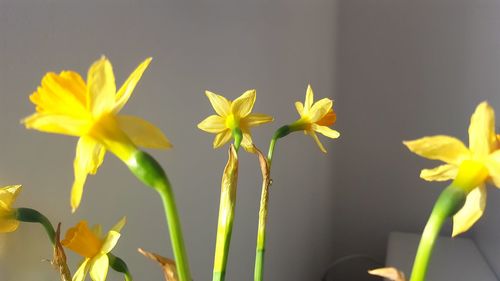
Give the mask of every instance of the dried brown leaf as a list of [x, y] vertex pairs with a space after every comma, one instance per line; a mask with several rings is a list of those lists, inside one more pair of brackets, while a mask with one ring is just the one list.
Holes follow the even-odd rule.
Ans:
[[60, 242], [60, 231], [61, 223], [59, 223], [57, 227], [57, 230], [55, 236], [55, 241], [53, 259], [51, 263], [54, 267], [59, 273], [62, 281], [72, 281], [71, 274], [67, 265], [67, 261], [65, 253], [63, 248]]
[[166, 281], [178, 281], [177, 273], [176, 268], [175, 262], [172, 260], [159, 255], [158, 254], [146, 251], [141, 248], [138, 248], [139, 253], [150, 259], [159, 263], [163, 270], [165, 278]]
[[368, 271], [369, 274], [378, 276], [389, 279], [393, 281], [406, 281], [406, 279], [404, 273], [393, 267], [388, 267], [384, 268], [380, 268], [371, 270]]

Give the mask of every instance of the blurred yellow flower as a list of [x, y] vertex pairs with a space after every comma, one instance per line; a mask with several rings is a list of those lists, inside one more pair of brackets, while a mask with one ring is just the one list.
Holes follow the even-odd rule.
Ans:
[[499, 143], [495, 130], [495, 115], [493, 110], [487, 102], [482, 102], [477, 107], [471, 118], [470, 125], [468, 130], [469, 136], [469, 149], [459, 140], [453, 137], [442, 135], [432, 136], [410, 141], [403, 142], [409, 150], [423, 157], [434, 160], [440, 160], [446, 163], [431, 169], [423, 169], [420, 174], [420, 177], [429, 181], [444, 181], [456, 178], [458, 171], [460, 167], [465, 168], [470, 171], [470, 175], [466, 175], [465, 178], [469, 177], [470, 182], [474, 184], [473, 189], [468, 195], [464, 206], [453, 216], [453, 236], [457, 235], [468, 230], [483, 214], [486, 202], [486, 191], [484, 183], [487, 180], [491, 181], [496, 187], [500, 188], [500, 156]]
[[136, 150], [138, 146], [150, 148], [170, 148], [171, 144], [162, 132], [152, 124], [135, 116], [117, 115], [127, 102], [139, 80], [151, 61], [150, 57], [140, 64], [128, 78], [117, 92], [111, 63], [107, 58], [102, 57], [89, 68], [86, 83], [78, 73], [71, 71], [63, 71], [59, 74], [50, 72], [44, 76], [38, 89], [29, 97], [36, 107], [36, 112], [22, 121], [27, 128], [51, 133], [55, 133], [80, 137], [77, 145], [74, 166], [75, 179], [72, 187], [71, 204], [73, 213], [80, 203], [87, 174], [95, 174], [102, 162], [107, 148], [123, 161], [127, 162]]
[[84, 257], [84, 259], [75, 273], [73, 277], [72, 281], [83, 281], [89, 271], [92, 281], [105, 281], [109, 267], [108, 253], [115, 247], [120, 237], [120, 232], [126, 222], [125, 216], [108, 232], [106, 236], [101, 235], [102, 230], [100, 225], [96, 225], [90, 230], [86, 221], [81, 221], [74, 227], [68, 230], [65, 237], [61, 242], [62, 245], [67, 248]]
[[313, 91], [310, 85], [308, 85], [304, 104], [298, 101], [295, 104], [297, 110], [301, 117], [289, 126], [292, 131], [298, 131], [302, 130], [313, 138], [322, 152], [326, 153], [327, 152], [315, 132], [317, 132], [334, 139], [340, 136], [339, 132], [330, 128], [336, 121], [336, 115], [333, 109], [333, 103], [332, 99], [324, 98], [313, 104], [314, 96]]
[[19, 226], [19, 222], [16, 218], [15, 209], [12, 208], [13, 203], [15, 202], [16, 198], [21, 190], [21, 185], [13, 185], [0, 188], [0, 233], [12, 232], [16, 230]]
[[273, 117], [265, 114], [251, 113], [256, 99], [256, 90], [248, 90], [232, 102], [228, 100], [224, 97], [208, 91], [205, 92], [211, 104], [218, 115], [211, 115], [198, 124], [198, 128], [207, 132], [216, 134], [213, 144], [214, 149], [222, 146], [231, 139], [233, 130], [238, 128], [242, 130], [243, 137], [241, 145], [247, 150], [252, 148], [252, 141], [250, 131], [250, 127], [253, 127], [273, 121]]

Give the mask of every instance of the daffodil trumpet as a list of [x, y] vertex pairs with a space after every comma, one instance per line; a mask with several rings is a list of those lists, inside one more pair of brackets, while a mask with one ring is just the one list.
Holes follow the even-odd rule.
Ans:
[[238, 155], [234, 145], [230, 145], [228, 160], [224, 170], [221, 183], [221, 191], [216, 240], [214, 259], [213, 278], [214, 281], [221, 281], [225, 280], [226, 269], [234, 219], [238, 176]]
[[457, 176], [453, 182], [440, 194], [434, 206], [428, 221], [424, 229], [418, 248], [413, 267], [410, 281], [424, 281], [433, 250], [436, 240], [445, 221], [449, 218], [453, 217], [464, 205], [468, 194], [488, 177], [488, 171], [481, 163], [471, 160], [465, 160], [460, 166]]

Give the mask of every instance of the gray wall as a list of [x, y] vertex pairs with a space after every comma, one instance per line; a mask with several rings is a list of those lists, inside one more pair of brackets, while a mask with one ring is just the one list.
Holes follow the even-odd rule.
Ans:
[[[258, 95], [255, 111], [275, 115], [275, 124], [253, 130], [256, 143], [265, 149], [273, 131], [278, 127], [297, 118], [293, 102], [303, 99], [307, 83], [311, 83], [318, 97], [334, 97], [335, 7], [334, 1], [230, 1], [14, 1], [0, 0], [0, 128], [2, 133], [0, 151], [0, 184], [22, 183], [25, 187], [17, 205], [37, 208], [55, 221], [62, 221], [64, 230], [83, 218], [110, 228], [123, 214], [129, 218], [115, 253], [127, 261], [138, 280], [162, 280], [160, 269], [137, 253], [135, 248], [142, 247], [170, 256], [170, 248], [160, 202], [154, 193], [141, 185], [113, 155], [108, 155], [98, 174], [88, 180], [82, 204], [76, 215], [70, 215], [69, 202], [75, 139], [25, 130], [18, 122], [34, 110], [27, 97], [35, 89], [45, 72], [72, 69], [85, 73], [89, 65], [102, 54], [106, 54], [114, 64], [117, 80], [120, 84], [139, 62], [149, 55], [155, 58], [123, 113], [138, 115], [155, 123], [168, 135], [174, 145], [173, 151], [153, 153], [167, 169], [176, 192], [195, 280], [208, 280], [211, 275], [220, 179], [227, 155], [226, 149], [213, 151], [211, 147], [213, 136], [197, 129], [196, 124], [213, 112], [203, 92], [209, 89], [233, 99], [247, 89], [256, 88]], [[278, 144], [273, 173], [274, 183], [271, 197], [266, 275], [268, 280], [317, 280], [328, 263], [333, 258], [331, 217], [333, 192], [332, 181], [333, 160], [339, 153], [333, 141], [325, 141], [331, 154], [323, 155], [310, 138], [297, 133]], [[242, 155], [239, 194], [228, 274], [228, 280], [250, 280], [252, 275], [260, 184], [260, 174], [254, 155]], [[49, 264], [39, 260], [50, 257], [51, 250], [39, 225], [23, 224], [16, 233], [1, 236], [0, 281], [57, 280]], [[110, 271], [109, 280], [122, 280], [122, 276]], [[73, 264], [80, 258], [70, 253]]]
[[[499, 21], [500, 1], [392, 1], [340, 0], [338, 7], [337, 83], [339, 124], [343, 133], [342, 141], [337, 145], [334, 210], [337, 215], [333, 221], [336, 229], [334, 246], [335, 252], [339, 257], [354, 252], [364, 252], [383, 260], [387, 236], [390, 231], [421, 232], [436, 196], [447, 185], [443, 183], [427, 183], [417, 177], [420, 169], [438, 164], [412, 154], [401, 144], [401, 140], [418, 138], [425, 135], [444, 134], [456, 136], [467, 142], [467, 130], [470, 116], [479, 101], [489, 100], [493, 107], [500, 111], [500, 80]], [[490, 188], [490, 197], [486, 216], [476, 228], [480, 244], [496, 269], [500, 269], [498, 254], [500, 249], [497, 207], [500, 197], [494, 188]], [[443, 234], [450, 235], [448, 224]]]

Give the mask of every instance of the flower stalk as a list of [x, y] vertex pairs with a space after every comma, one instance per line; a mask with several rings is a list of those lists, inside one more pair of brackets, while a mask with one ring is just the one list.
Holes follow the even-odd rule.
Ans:
[[23, 222], [40, 223], [44, 228], [49, 238], [49, 239], [54, 246], [55, 243], [55, 234], [56, 234], [53, 226], [49, 220], [44, 215], [37, 211], [33, 209], [27, 208], [17, 208], [15, 214], [16, 219]]
[[424, 281], [435, 243], [445, 221], [457, 213], [465, 204], [467, 196], [477, 185], [482, 183], [488, 176], [488, 171], [481, 163], [469, 160], [465, 160], [461, 165], [457, 176], [453, 182], [441, 193], [436, 202], [423, 232], [418, 248], [413, 267], [410, 281]]
[[179, 215], [178, 214], [173, 191], [169, 180], [165, 172], [159, 163], [149, 154], [138, 149], [126, 163], [133, 174], [146, 185], [152, 188], [158, 192], [162, 201], [164, 209], [174, 256], [176, 263], [178, 275], [180, 281], [192, 281], [191, 277], [187, 253], [184, 242]]

